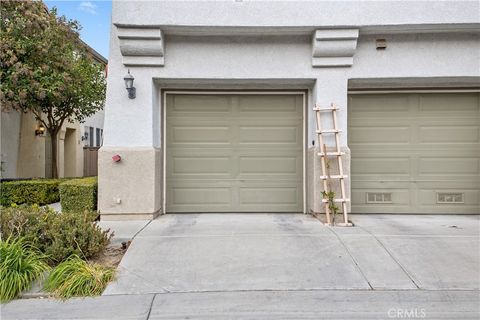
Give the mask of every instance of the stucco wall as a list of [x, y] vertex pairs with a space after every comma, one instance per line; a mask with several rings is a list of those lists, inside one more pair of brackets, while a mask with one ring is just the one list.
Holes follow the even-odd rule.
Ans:
[[[79, 122], [71, 123], [68, 122], [63, 125], [58, 137], [58, 172], [60, 177], [79, 177], [83, 176], [83, 145], [81, 142], [81, 131]], [[69, 133], [67, 136], [67, 129]]]
[[208, 1], [118, 1], [113, 4], [112, 22], [116, 23], [146, 25], [151, 24], [163, 26], [184, 26], [207, 27], [216, 26], [239, 27], [296, 27], [367, 26], [392, 26], [422, 24], [427, 25], [431, 24], [478, 23], [479, 2], [475, 1], [364, 1], [355, 1]]
[[[37, 121], [32, 113], [23, 113], [21, 123], [19, 145], [19, 151], [17, 167], [17, 178], [45, 177], [45, 136], [36, 136], [35, 131], [37, 128]], [[15, 131], [10, 134], [15, 134]]]
[[[314, 102], [324, 105], [334, 102], [345, 109], [347, 102], [347, 88], [348, 78], [399, 78], [399, 83], [403, 77], [452, 77], [479, 76], [480, 59], [479, 36], [471, 33], [398, 35], [380, 36], [387, 39], [387, 49], [382, 51], [375, 50], [375, 36], [360, 36], [355, 54], [353, 66], [349, 68], [311, 68], [311, 44], [308, 37], [224, 37], [166, 36], [165, 67], [148, 67], [130, 68], [135, 78], [137, 99], [129, 100], [122, 80], [128, 69], [123, 65], [114, 26], [112, 33], [112, 41], [110, 59], [110, 76], [108, 80], [105, 128], [105, 146], [158, 146], [160, 131], [158, 124], [158, 103], [153, 104], [153, 97], [157, 97], [159, 88], [155, 86], [152, 79], [190, 79], [193, 84], [195, 79], [308, 79], [316, 81], [313, 98]], [[346, 127], [346, 112], [340, 111], [340, 127]], [[309, 127], [309, 140], [313, 139], [313, 119]], [[342, 143], [346, 145], [347, 137], [345, 133], [342, 137]]]
[[17, 166], [20, 127], [21, 123], [21, 114], [16, 111], [12, 110], [7, 112], [1, 112], [1, 121], [0, 125], [1, 129], [1, 135], [0, 144], [1, 152], [0, 159], [2, 162], [2, 167], [1, 178], [16, 178]]
[[[480, 38], [479, 33], [451, 33], [423, 34], [369, 35], [360, 37], [354, 57], [354, 64], [348, 71], [348, 78], [422, 77], [480, 76]], [[375, 50], [375, 38], [382, 38], [387, 40], [387, 50]]]
[[[37, 121], [32, 113], [21, 113], [14, 111], [9, 112], [2, 112], [1, 135], [1, 152], [4, 163], [5, 170], [2, 175], [3, 178], [21, 178], [44, 177], [49, 170], [46, 166], [49, 162], [47, 153], [50, 148], [47, 144], [51, 142], [46, 135], [35, 136], [35, 131], [38, 126]], [[70, 169], [67, 175], [79, 177], [83, 175], [83, 147], [80, 142], [80, 129], [78, 123], [65, 123], [58, 135], [58, 173], [60, 177], [65, 176], [65, 159], [69, 161]], [[73, 131], [69, 141], [69, 154], [65, 157], [64, 150], [64, 144], [65, 134], [67, 127]]]

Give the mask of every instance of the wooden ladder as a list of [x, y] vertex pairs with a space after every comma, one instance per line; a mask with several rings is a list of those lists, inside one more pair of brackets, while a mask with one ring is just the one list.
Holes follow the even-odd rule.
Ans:
[[[318, 105], [313, 109], [316, 114], [316, 132], [319, 145], [321, 151], [318, 154], [321, 160], [322, 176], [319, 177], [323, 182], [323, 188], [326, 193], [332, 190], [330, 183], [332, 179], [338, 180], [340, 184], [341, 198], [336, 198], [332, 200], [336, 203], [341, 203], [342, 207], [344, 222], [336, 225], [343, 226], [352, 226], [348, 219], [348, 214], [347, 203], [351, 200], [346, 198], [345, 181], [346, 175], [344, 175], [343, 168], [342, 157], [345, 153], [341, 151], [340, 147], [339, 134], [342, 131], [338, 129], [337, 122], [337, 111], [339, 108], [333, 104], [328, 108], [322, 108]], [[333, 121], [333, 129], [322, 129], [321, 114], [324, 112], [331, 112]], [[335, 142], [335, 146], [334, 151], [327, 151], [327, 147], [324, 143], [323, 134], [334, 134]], [[331, 176], [327, 158], [329, 157], [336, 157], [338, 165], [338, 175], [332, 175]], [[327, 225], [332, 225], [330, 214], [329, 200], [322, 196], [322, 202], [325, 206], [326, 220]]]

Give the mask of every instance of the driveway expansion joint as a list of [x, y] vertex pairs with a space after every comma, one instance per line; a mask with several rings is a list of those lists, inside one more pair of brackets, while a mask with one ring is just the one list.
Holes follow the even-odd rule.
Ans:
[[334, 231], [332, 227], [327, 227], [335, 236], [339, 241], [351, 259], [358, 270], [359, 272], [367, 283], [371, 290], [375, 290], [374, 289], [370, 282], [361, 268], [358, 262], [351, 253], [347, 246], [343, 241], [339, 235]]
[[153, 307], [154, 302], [157, 295], [158, 294], [154, 294], [152, 297], [150, 305], [148, 311], [148, 313], [145, 319], [146, 320], [150, 319], [151, 312]]
[[368, 230], [360, 226], [359, 227], [360, 229], [366, 232], [374, 238], [383, 249], [402, 270], [410, 280], [417, 288], [417, 289], [421, 289], [421, 288], [413, 278], [413, 277], [406, 269], [398, 260], [386, 247], [380, 239], [374, 234]]

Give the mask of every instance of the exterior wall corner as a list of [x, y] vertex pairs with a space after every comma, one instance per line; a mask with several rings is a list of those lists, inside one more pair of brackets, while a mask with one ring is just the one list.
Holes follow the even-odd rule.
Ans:
[[[161, 190], [162, 154], [160, 148], [148, 147], [103, 147], [99, 150], [98, 159], [99, 180], [98, 185], [99, 190], [98, 207], [103, 220], [114, 220], [127, 217], [130, 219], [139, 219], [152, 218], [160, 212], [161, 208]], [[111, 158], [118, 154], [122, 159], [118, 162], [114, 162]]]

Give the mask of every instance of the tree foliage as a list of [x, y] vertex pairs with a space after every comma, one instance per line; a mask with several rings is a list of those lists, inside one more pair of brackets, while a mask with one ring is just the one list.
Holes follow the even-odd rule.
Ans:
[[80, 24], [76, 21], [67, 19], [63, 16], [58, 17], [55, 9], [49, 11], [41, 1], [22, 1], [2, 0], [0, 26], [0, 100], [3, 110], [14, 109], [24, 112], [32, 112], [38, 120], [42, 122], [52, 139], [52, 167], [55, 178], [57, 170], [56, 165], [57, 135], [65, 121], [72, 122], [77, 121], [81, 122], [102, 108], [104, 103], [106, 87], [103, 66], [95, 61], [79, 37]]

